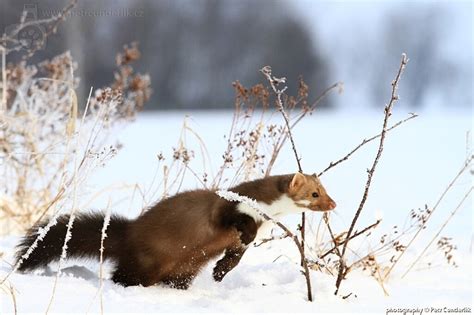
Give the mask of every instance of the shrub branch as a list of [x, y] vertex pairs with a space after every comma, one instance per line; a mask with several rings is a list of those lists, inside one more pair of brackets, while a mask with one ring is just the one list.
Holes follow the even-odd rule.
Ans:
[[379, 160], [383, 151], [383, 146], [387, 130], [388, 119], [391, 115], [392, 107], [399, 98], [397, 94], [398, 84], [402, 73], [405, 68], [408, 61], [405, 52], [402, 56], [400, 65], [396, 76], [392, 84], [391, 98], [389, 103], [384, 110], [385, 114], [383, 122], [383, 127], [380, 136], [379, 148], [371, 168], [368, 172], [368, 176], [361, 202], [354, 216], [345, 240], [342, 250], [339, 262], [339, 269], [337, 278], [335, 295], [337, 295], [342, 281], [346, 273], [347, 269], [345, 263], [344, 256], [353, 230], [367, 199], [370, 187], [375, 170]]

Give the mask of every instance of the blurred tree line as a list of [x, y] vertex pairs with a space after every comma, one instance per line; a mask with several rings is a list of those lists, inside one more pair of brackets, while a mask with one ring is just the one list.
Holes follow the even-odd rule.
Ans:
[[[449, 28], [454, 22], [447, 3], [417, 2], [381, 7], [378, 19], [362, 12], [363, 25], [368, 26], [361, 33], [358, 25], [344, 19], [358, 12], [325, 19], [332, 34], [323, 41], [318, 38], [318, 21], [306, 21], [291, 1], [262, 0], [79, 0], [77, 6], [58, 29], [58, 33], [48, 38], [45, 48], [34, 55], [31, 62], [46, 59], [70, 49], [79, 66], [77, 76], [81, 78], [79, 90], [80, 101], [84, 105], [90, 86], [101, 87], [112, 81], [115, 54], [126, 44], [137, 40], [143, 55], [137, 70], [151, 75], [154, 93], [147, 109], [232, 108], [234, 93], [231, 82], [238, 80], [247, 87], [264, 81], [258, 70], [265, 65], [272, 65], [274, 74], [288, 77], [290, 94], [295, 94], [298, 77], [302, 75], [314, 97], [335, 81], [348, 80], [361, 97], [352, 102], [383, 106], [401, 53], [406, 52], [411, 60], [401, 84], [404, 103], [414, 107], [440, 102], [449, 106], [472, 103], [472, 61], [465, 60], [469, 54], [458, 52], [469, 50], [472, 59], [472, 29]], [[18, 22], [25, 4], [37, 4], [39, 19], [50, 17], [52, 12], [58, 12], [70, 1], [66, 0], [0, 0], [0, 30]], [[327, 14], [319, 1], [305, 4], [305, 9], [314, 11], [316, 19]], [[321, 106], [330, 107], [338, 102], [338, 98], [328, 98]], [[15, 61], [19, 55], [10, 54], [7, 61]], [[334, 71], [343, 66], [345, 77]], [[348, 23], [352, 25], [343, 32], [341, 26]], [[447, 44], [446, 38], [456, 39]], [[349, 10], [345, 3], [341, 10]]]
[[[152, 109], [215, 108], [232, 108], [234, 92], [231, 82], [238, 80], [247, 87], [264, 81], [258, 70], [265, 65], [271, 65], [276, 73], [288, 77], [290, 93], [295, 91], [300, 74], [311, 88], [315, 96], [328, 85], [328, 71], [323, 57], [319, 54], [311, 34], [289, 4], [278, 1], [184, 0], [179, 1], [167, 0], [154, 1], [150, 0], [101, 0], [79, 0], [71, 15], [60, 26], [57, 33], [48, 38], [45, 48], [34, 55], [32, 62], [51, 57], [68, 49], [79, 64], [77, 76], [81, 79], [79, 91], [83, 103], [91, 86], [100, 87], [111, 81], [115, 64], [115, 53], [120, 51], [124, 44], [137, 41], [142, 54], [138, 69], [151, 75], [154, 93], [147, 107]], [[18, 23], [25, 3], [36, 3], [38, 8], [38, 18], [48, 18], [51, 12], [57, 12], [66, 5], [68, 1], [41, 0], [36, 2], [1, 0], [1, 28]], [[10, 62], [16, 58], [15, 54], [10, 54]]]

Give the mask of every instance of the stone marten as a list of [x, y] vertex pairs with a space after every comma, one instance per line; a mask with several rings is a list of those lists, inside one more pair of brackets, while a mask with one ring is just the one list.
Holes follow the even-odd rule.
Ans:
[[[215, 191], [207, 190], [195, 190], [180, 193], [162, 200], [134, 220], [130, 220], [116, 215], [112, 216], [107, 231], [107, 236], [104, 241], [104, 258], [115, 262], [112, 281], [125, 286], [139, 285], [146, 286], [162, 283], [181, 289], [187, 289], [201, 268], [212, 259], [224, 253], [213, 269], [213, 276], [216, 281], [221, 281], [228, 272], [237, 266], [248, 245], [253, 241], [263, 221], [255, 210], [243, 203], [228, 201], [216, 195]], [[274, 176], [243, 183], [229, 190], [254, 199], [265, 209], [267, 214], [277, 218], [284, 214], [301, 212], [306, 210], [319, 211], [327, 211], [335, 208], [336, 204], [329, 196], [316, 175], [295, 174]], [[76, 216], [72, 229], [72, 236], [68, 243], [67, 258], [98, 258], [100, 254], [101, 232], [104, 221], [104, 213], [82, 213]], [[46, 266], [50, 262], [59, 260], [66, 233], [69, 215], [62, 215], [27, 259], [23, 261], [19, 267], [19, 271], [27, 271]], [[42, 222], [30, 229], [17, 247], [16, 259], [17, 263], [37, 238], [38, 232], [48, 222]]]

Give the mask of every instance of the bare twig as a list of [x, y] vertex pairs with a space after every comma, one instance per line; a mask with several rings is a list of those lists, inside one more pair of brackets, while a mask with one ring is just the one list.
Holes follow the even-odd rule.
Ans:
[[17, 301], [16, 298], [15, 289], [11, 283], [5, 283], [0, 286], [0, 289], [4, 291], [5, 293], [9, 293], [10, 294], [12, 298], [13, 312], [12, 314], [18, 315]]
[[[345, 156], [335, 162], [330, 162], [330, 163], [323, 171], [318, 174], [318, 176], [321, 176], [329, 170], [339, 164], [347, 160], [348, 160], [349, 157], [366, 144], [380, 137], [381, 137], [381, 133], [380, 133], [370, 138], [366, 139], [365, 139]], [[404, 123], [419, 116], [415, 113], [410, 113], [410, 116], [404, 119], [399, 121], [386, 130], [386, 132], [388, 132], [399, 126]]]
[[[356, 231], [352, 236], [350, 236], [349, 240], [351, 240], [363, 234], [369, 230], [376, 227], [381, 221], [382, 220], [377, 220], [376, 222], [368, 226], [360, 231]], [[338, 250], [338, 247], [344, 243], [340, 243], [336, 242], [333, 240], [335, 245], [331, 249], [327, 251], [322, 255], [321, 254], [320, 259], [322, 259], [326, 257], [327, 255], [331, 254], [334, 250]], [[340, 254], [337, 255], [340, 256]]]
[[[323, 218], [324, 221], [327, 228], [329, 232], [334, 245], [333, 249], [331, 249], [331, 253], [334, 249], [338, 253], [336, 253], [340, 258], [341, 254], [338, 247], [338, 244], [340, 243], [337, 242], [336, 237], [335, 237], [329, 222], [329, 217], [328, 213], [324, 213]], [[322, 256], [321, 258], [323, 258]]]
[[285, 234], [280, 235], [271, 237], [269, 238], [261, 239], [260, 243], [254, 245], [254, 247], [258, 247], [266, 243], [276, 240], [281, 240], [289, 237], [291, 235]]
[[392, 107], [398, 99], [397, 90], [399, 81], [402, 73], [408, 61], [406, 54], [402, 54], [401, 62], [396, 76], [392, 84], [392, 90], [389, 104], [385, 108], [385, 113], [382, 131], [380, 137], [379, 147], [371, 169], [368, 172], [368, 177], [362, 199], [352, 221], [343, 246], [340, 259], [338, 276], [336, 282], [336, 289], [335, 294], [337, 295], [341, 283], [344, 277], [346, 268], [344, 257], [347, 247], [350, 238], [353, 230], [367, 199], [370, 187], [375, 170], [383, 150], [383, 146], [387, 130], [388, 120], [391, 114]]

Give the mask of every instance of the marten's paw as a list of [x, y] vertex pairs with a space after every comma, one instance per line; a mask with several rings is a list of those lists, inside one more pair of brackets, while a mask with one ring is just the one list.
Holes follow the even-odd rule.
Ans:
[[183, 290], [187, 290], [190, 286], [194, 277], [194, 275], [181, 275], [183, 276], [178, 276], [170, 277], [163, 279], [162, 282], [168, 285], [173, 288]]
[[225, 276], [227, 272], [217, 265], [216, 266], [213, 271], [213, 277], [216, 282], [221, 282]]
[[224, 278], [227, 273], [237, 266], [245, 251], [246, 251], [246, 247], [242, 247], [236, 248], [230, 248], [226, 250], [224, 257], [217, 261], [215, 268], [213, 270], [213, 277], [215, 281], [220, 282]]

